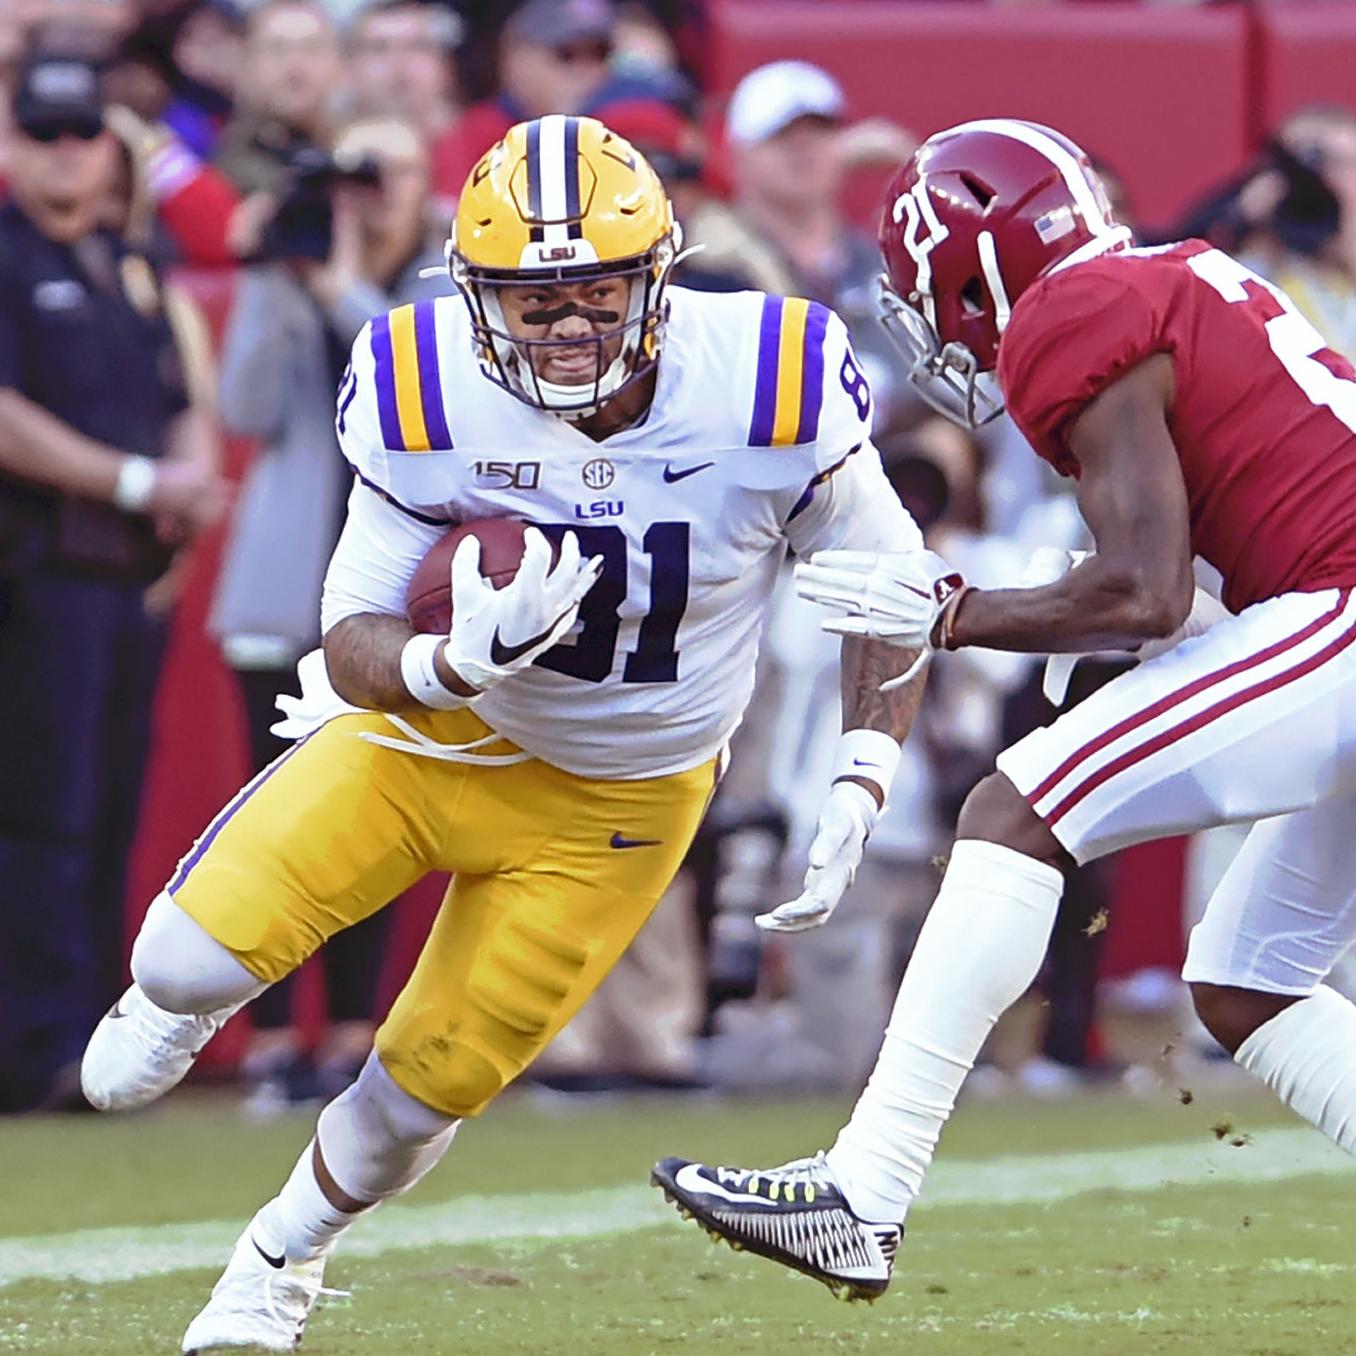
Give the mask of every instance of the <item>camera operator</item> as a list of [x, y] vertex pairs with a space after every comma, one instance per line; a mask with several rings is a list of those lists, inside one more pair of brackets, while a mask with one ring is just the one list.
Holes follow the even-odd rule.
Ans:
[[[244, 270], [222, 354], [221, 413], [230, 428], [263, 441], [245, 481], [223, 563], [211, 624], [245, 697], [255, 762], [262, 767], [286, 747], [270, 733], [276, 694], [291, 687], [295, 660], [319, 643], [319, 602], [324, 571], [337, 538], [351, 475], [340, 455], [334, 429], [335, 394], [352, 342], [366, 320], [395, 306], [453, 290], [439, 247], [426, 225], [430, 170], [424, 145], [410, 123], [388, 119], [353, 122], [338, 138], [331, 157], [305, 156], [274, 218], [263, 230], [256, 252], [266, 260]], [[370, 1017], [388, 912], [347, 932], [324, 952], [331, 1017], [336, 1023], [317, 1063], [331, 1096], [358, 1067], [370, 1048]], [[257, 1034], [245, 1065], [265, 1106], [283, 1089], [297, 1098], [312, 1090], [290, 1019], [290, 987], [283, 982], [251, 1006]], [[436, 269], [436, 278], [420, 279], [424, 267]]]
[[1209, 196], [1179, 227], [1174, 236], [1203, 235], [1241, 257], [1249, 266], [1286, 290], [1307, 319], [1320, 331], [1329, 347], [1349, 358], [1356, 357], [1356, 114], [1340, 106], [1312, 105], [1297, 110], [1280, 125], [1259, 161]]
[[83, 61], [39, 54], [24, 62], [15, 81], [8, 159], [9, 199], [0, 210], [0, 688], [8, 705], [0, 746], [0, 1108], [74, 1105], [82, 1044], [119, 989], [125, 867], [138, 807], [166, 621], [147, 607], [147, 590], [170, 565], [173, 547], [218, 516], [223, 500], [211, 419], [191, 396], [159, 274], [108, 222], [116, 215], [122, 157], [106, 125], [96, 71]]

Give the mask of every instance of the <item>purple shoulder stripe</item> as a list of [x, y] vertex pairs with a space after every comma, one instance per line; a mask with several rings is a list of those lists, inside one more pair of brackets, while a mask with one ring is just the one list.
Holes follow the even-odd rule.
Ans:
[[779, 352], [783, 298], [770, 295], [765, 297], [761, 320], [752, 416], [749, 438], [749, 446], [771, 446], [775, 421]]
[[431, 299], [416, 303], [414, 309], [415, 331], [419, 370], [421, 403], [430, 450], [443, 451], [452, 449], [453, 443], [445, 413], [438, 359], [437, 336], [435, 320], [435, 302]]
[[406, 450], [399, 419], [395, 381], [394, 364], [389, 315], [382, 314], [371, 321], [371, 344], [375, 365], [375, 379], [380, 425], [384, 446], [391, 450]]
[[824, 347], [830, 312], [828, 308], [817, 302], [811, 302], [808, 308], [804, 340], [804, 365], [802, 371], [801, 401], [796, 443], [803, 444], [816, 441], [823, 398], [824, 368]]

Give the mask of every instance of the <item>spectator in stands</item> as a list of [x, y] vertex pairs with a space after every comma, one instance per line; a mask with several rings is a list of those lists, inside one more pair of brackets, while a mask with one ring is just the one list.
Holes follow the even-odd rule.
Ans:
[[575, 113], [583, 111], [608, 80], [615, 16], [610, 0], [527, 0], [510, 15], [499, 40], [499, 94], [467, 109], [454, 134], [443, 147], [435, 171], [435, 193], [456, 197], [477, 160], [516, 123], [551, 113]]
[[223, 502], [211, 419], [192, 398], [165, 288], [152, 263], [103, 223], [116, 192], [120, 148], [105, 124], [96, 70], [84, 61], [38, 54], [24, 64], [15, 83], [7, 202], [0, 209], [0, 686], [8, 707], [0, 732], [0, 1001], [0, 1108], [69, 1107], [78, 1102], [78, 1064], [84, 1041], [120, 989], [125, 869], [140, 797], [165, 620], [147, 610], [146, 591], [170, 565], [173, 549], [215, 518]]
[[689, 241], [706, 245], [701, 266], [745, 277], [748, 286], [775, 293], [810, 297], [833, 306], [848, 323], [860, 358], [871, 364], [870, 376], [877, 379], [891, 368], [883, 360], [888, 346], [876, 316], [875, 281], [881, 268], [876, 242], [845, 220], [839, 202], [847, 164], [842, 133], [846, 99], [840, 86], [822, 69], [804, 62], [782, 61], [763, 66], [746, 75], [734, 91], [726, 115], [726, 132], [731, 155], [736, 215], [697, 223]]
[[[337, 164], [375, 166], [377, 184], [335, 180], [325, 188], [330, 230], [314, 233], [314, 202], [295, 215], [288, 201], [262, 232], [258, 250], [268, 259], [244, 271], [224, 345], [220, 410], [228, 428], [262, 441], [245, 480], [227, 545], [210, 623], [241, 683], [256, 767], [272, 761], [286, 746], [269, 732], [277, 693], [291, 688], [297, 657], [319, 644], [320, 585], [339, 530], [351, 474], [340, 457], [334, 430], [335, 396], [353, 342], [367, 320], [400, 304], [452, 291], [438, 239], [427, 228], [429, 165], [424, 144], [413, 126], [397, 119], [356, 121], [340, 134], [332, 150]], [[276, 1106], [282, 1099], [337, 1094], [370, 1052], [375, 987], [391, 913], [386, 911], [345, 934], [323, 952], [332, 1027], [312, 1069], [291, 1019], [291, 984], [276, 984], [251, 1007], [256, 1033], [244, 1063], [256, 1111]]]
[[335, 97], [343, 72], [335, 27], [320, 0], [263, 0], [249, 11], [246, 29], [246, 54], [236, 115], [223, 131], [215, 162], [242, 193], [281, 192], [287, 180], [290, 167], [300, 153], [329, 143]]
[[[353, 111], [361, 117], [401, 117], [413, 124], [429, 147], [435, 167], [449, 154], [459, 112], [458, 86], [453, 58], [463, 32], [461, 20], [453, 11], [432, 7], [418, 0], [371, 0], [355, 17], [345, 36]], [[461, 183], [440, 186], [438, 210], [444, 220], [451, 220]]]

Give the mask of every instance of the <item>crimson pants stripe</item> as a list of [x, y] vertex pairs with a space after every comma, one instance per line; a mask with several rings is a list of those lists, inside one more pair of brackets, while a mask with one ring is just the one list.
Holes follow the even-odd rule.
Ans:
[[1125, 718], [1077, 750], [1028, 794], [1027, 799], [1033, 804], [1045, 797], [1081, 763], [1117, 740], [1211, 687], [1258, 666], [1296, 647], [1338, 619], [1345, 607], [1351, 590], [1344, 588], [1333, 608], [1294, 634], [1275, 643], [1256, 653], [1193, 681], [1183, 688], [1162, 698], [1143, 710]]
[[1253, 700], [1270, 694], [1304, 677], [1356, 642], [1356, 626], [1353, 626], [1324, 648], [1294, 667], [1233, 695], [1109, 762], [1067, 795], [1044, 819], [1052, 826], [1091, 793], [1112, 777]]

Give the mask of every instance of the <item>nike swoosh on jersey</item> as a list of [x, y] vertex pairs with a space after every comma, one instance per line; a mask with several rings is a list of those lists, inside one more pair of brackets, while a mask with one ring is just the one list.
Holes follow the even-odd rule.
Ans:
[[620, 832], [615, 832], [609, 845], [614, 849], [625, 849], [660, 845], [663, 840], [644, 840], [627, 838]]
[[271, 1267], [281, 1270], [285, 1266], [286, 1260], [285, 1255], [274, 1256], [265, 1251], [256, 1240], [251, 1237], [251, 1241], [259, 1254]]
[[670, 463], [665, 465], [663, 472], [663, 478], [666, 483], [675, 483], [687, 478], [715, 465], [714, 461], [709, 461], [695, 466], [675, 470]]

